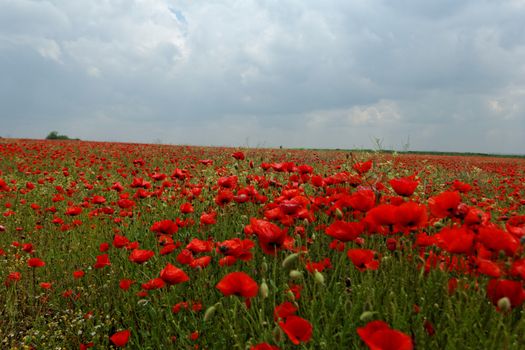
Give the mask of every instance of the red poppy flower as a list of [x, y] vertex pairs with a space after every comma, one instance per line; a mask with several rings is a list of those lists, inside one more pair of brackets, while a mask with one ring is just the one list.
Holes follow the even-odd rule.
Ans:
[[194, 259], [193, 254], [190, 250], [186, 249], [183, 249], [178, 255], [176, 259], [180, 264], [186, 265], [191, 263]]
[[160, 278], [168, 284], [171, 285], [177, 284], [185, 282], [189, 280], [189, 278], [183, 270], [178, 268], [173, 265], [169, 263], [168, 263], [164, 269], [160, 272]]
[[223, 277], [220, 282], [215, 287], [220, 290], [222, 294], [226, 296], [235, 295], [244, 297], [249, 298], [257, 296], [259, 288], [256, 282], [247, 274], [243, 272], [232, 272]]
[[366, 216], [366, 220], [376, 225], [383, 226], [387, 226], [394, 225], [397, 221], [397, 207], [393, 205], [389, 204], [382, 204], [375, 207], [368, 211]]
[[359, 327], [356, 332], [371, 350], [413, 350], [413, 343], [411, 337], [399, 331], [392, 329], [384, 321], [373, 321], [368, 323], [365, 327]]
[[2, 179], [0, 179], [0, 191], [9, 192], [10, 190], [10, 189], [6, 182]]
[[363, 234], [364, 226], [361, 222], [348, 222], [337, 220], [325, 229], [326, 234], [330, 236], [343, 242], [347, 242], [352, 241], [358, 237], [362, 232]]
[[163, 234], [172, 235], [178, 231], [178, 227], [177, 223], [171, 220], [161, 220], [163, 221], [155, 222], [150, 228], [150, 230], [158, 234]]
[[405, 177], [393, 179], [389, 181], [390, 184], [394, 190], [398, 195], [407, 197], [412, 195], [418, 185], [418, 181], [414, 180], [414, 176], [408, 176], [410, 177]]
[[464, 183], [456, 179], [455, 179], [452, 184], [453, 188], [454, 189], [462, 193], [468, 193], [472, 188], [472, 186], [470, 184], [466, 183]]
[[217, 252], [221, 253], [227, 256], [234, 257], [241, 260], [246, 261], [251, 260], [252, 254], [250, 250], [254, 247], [255, 243], [251, 240], [247, 239], [242, 240], [238, 238], [233, 239], [224, 241], [217, 244]]
[[20, 281], [21, 279], [21, 273], [19, 272], [12, 272], [8, 274], [7, 278], [7, 282], [10, 281]]
[[355, 170], [361, 175], [369, 171], [372, 167], [372, 160], [369, 160], [369, 161], [358, 163], [353, 164], [353, 169]]
[[211, 242], [210, 241], [206, 241], [195, 238], [190, 241], [190, 242], [186, 247], [186, 249], [190, 250], [192, 253], [196, 254], [200, 253], [209, 252], [213, 250], [213, 247]]
[[415, 229], [424, 227], [427, 223], [427, 210], [426, 206], [418, 204], [414, 202], [406, 202], [397, 207], [396, 212], [396, 224], [400, 229], [405, 230]]
[[187, 309], [188, 307], [188, 303], [186, 302], [179, 302], [172, 307], [171, 311], [176, 314], [180, 312], [182, 308]]
[[525, 236], [525, 215], [520, 215], [522, 216], [513, 216], [507, 221], [505, 225], [508, 232], [512, 234], [514, 237], [519, 238]]
[[523, 289], [522, 282], [510, 280], [503, 280], [493, 279], [488, 282], [487, 288], [487, 295], [490, 301], [496, 306], [501, 298], [507, 297], [511, 303], [511, 307], [517, 307], [521, 305], [525, 300], [525, 290]]
[[231, 266], [237, 262], [235, 261], [239, 260], [235, 257], [233, 256], [226, 256], [224, 257], [219, 259], [219, 266]]
[[200, 335], [198, 331], [196, 331], [192, 332], [189, 336], [189, 339], [193, 340], [191, 341], [196, 341], [199, 337]]
[[479, 228], [479, 232], [477, 237], [478, 241], [482, 243], [485, 247], [493, 251], [504, 251], [507, 256], [513, 256], [517, 251], [520, 247], [520, 241], [512, 235], [500, 229], [493, 224], [489, 224], [489, 225]]
[[374, 250], [364, 249], [350, 249], [347, 251], [347, 255], [358, 270], [363, 271], [368, 269], [371, 270], [377, 270], [379, 266], [379, 260], [374, 260], [376, 253]]
[[40, 285], [41, 288], [46, 289], [50, 289], [52, 288], [52, 284], [48, 282], [41, 282]]
[[458, 228], [452, 228], [446, 227], [434, 236], [439, 246], [440, 247], [450, 253], [459, 254], [469, 254], [472, 250], [474, 239], [474, 233], [470, 230], [464, 227]]
[[141, 264], [147, 261], [156, 254], [152, 251], [148, 250], [134, 249], [128, 257], [129, 261], [135, 262], [136, 263]]
[[165, 283], [163, 279], [161, 278], [154, 278], [141, 285], [142, 289], [147, 290], [151, 290], [163, 288], [165, 285]]
[[279, 319], [284, 319], [288, 317], [288, 316], [295, 315], [295, 314], [298, 309], [294, 305], [294, 304], [288, 301], [276, 306], [274, 310], [274, 320], [276, 321]]
[[501, 275], [501, 268], [494, 262], [490, 260], [477, 257], [473, 257], [473, 262], [475, 263], [477, 271], [482, 274], [495, 278], [499, 278]]
[[218, 186], [224, 188], [232, 189], [237, 187], [238, 179], [238, 177], [236, 176], [231, 176], [227, 177], [222, 177], [218, 179]]
[[167, 244], [160, 250], [159, 254], [162, 255], [166, 255], [172, 253], [176, 248], [177, 250], [177, 245], [175, 244]]
[[102, 204], [106, 202], [106, 198], [102, 197], [104, 196], [95, 195], [94, 197], [93, 195], [92, 202], [94, 204]]
[[34, 252], [33, 247], [34, 246], [30, 243], [25, 243], [27, 244], [23, 244], [22, 249], [24, 251], [30, 254], [32, 254]]
[[200, 224], [203, 225], [211, 225], [216, 223], [216, 221], [217, 213], [213, 211], [209, 213], [202, 213], [200, 219]]
[[437, 218], [442, 218], [455, 215], [458, 207], [461, 201], [461, 198], [458, 191], [452, 192], [444, 192], [434, 197], [431, 197], [428, 201], [431, 213]]
[[94, 268], [98, 269], [102, 268], [106, 266], [110, 266], [111, 265], [108, 254], [104, 254], [96, 257], [96, 261], [97, 260], [94, 266]]
[[348, 204], [354, 209], [362, 212], [366, 212], [371, 209], [375, 206], [376, 198], [374, 191], [365, 189], [362, 189], [352, 194], [347, 200]]
[[142, 178], [133, 178], [132, 184], [129, 186], [132, 188], [142, 188], [147, 189], [151, 188], [151, 183], [147, 181]]
[[265, 220], [261, 220], [253, 218], [250, 221], [249, 229], [253, 231], [258, 237], [260, 246], [264, 252], [264, 253], [273, 255], [279, 250], [286, 246], [286, 243], [292, 241], [287, 235], [287, 229], [281, 229], [276, 225], [272, 223]]
[[190, 262], [189, 266], [193, 268], [204, 268], [209, 265], [212, 259], [212, 257], [210, 256], [204, 256], [197, 258]]
[[135, 206], [135, 202], [132, 200], [126, 198], [122, 198], [117, 201], [117, 205], [122, 209], [127, 209], [131, 208]]
[[128, 343], [131, 332], [128, 330], [122, 330], [124, 331], [117, 332], [110, 337], [110, 341], [117, 347], [123, 347]]
[[82, 212], [82, 208], [77, 206], [67, 207], [65, 214], [69, 216], [74, 216], [78, 215]]
[[81, 270], [78, 270], [73, 272], [73, 277], [76, 279], [78, 279], [84, 276], [85, 274], [85, 272]]
[[239, 151], [232, 153], [232, 157], [238, 160], [244, 160], [245, 158], [245, 154], [243, 152]]
[[41, 267], [45, 266], [45, 262], [42, 260], [38, 258], [29, 258], [27, 262], [29, 267], [34, 267], [32, 268]]
[[311, 338], [313, 329], [311, 323], [307, 320], [298, 316], [291, 315], [283, 321], [279, 322], [279, 326], [285, 333], [292, 342], [293, 344], [298, 345], [302, 342], [308, 342]]
[[131, 285], [135, 283], [136, 282], [130, 279], [121, 279], [119, 283], [119, 288], [123, 290], [128, 290], [131, 286]]
[[234, 193], [229, 190], [222, 190], [218, 192], [218, 194], [215, 199], [215, 203], [220, 206], [223, 206], [231, 202], [234, 198]]
[[331, 268], [332, 266], [330, 259], [331, 258], [326, 258], [318, 262], [314, 262], [308, 261], [305, 266], [307, 270], [311, 273], [315, 273], [315, 271], [322, 272], [327, 268]]
[[187, 214], [195, 212], [194, 211], [194, 209], [191, 203], [187, 202], [185, 203], [183, 203], [180, 207], [180, 209], [183, 214]]
[[511, 276], [522, 278], [520, 279], [525, 280], [525, 258], [523, 259], [515, 260], [512, 264], [510, 271]]
[[114, 237], [112, 244], [115, 248], [120, 248], [124, 247], [129, 244], [130, 240], [126, 237], [121, 235], [115, 234]]

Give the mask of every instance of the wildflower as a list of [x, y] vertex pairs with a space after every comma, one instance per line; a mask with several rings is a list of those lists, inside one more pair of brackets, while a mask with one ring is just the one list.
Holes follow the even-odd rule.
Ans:
[[350, 249], [347, 251], [347, 255], [358, 270], [363, 271], [368, 269], [371, 270], [377, 270], [379, 266], [379, 261], [374, 259], [376, 254], [376, 252], [372, 250], [366, 249]]
[[178, 268], [173, 265], [169, 263], [168, 263], [164, 269], [160, 272], [160, 278], [165, 282], [170, 285], [178, 284], [181, 283], [185, 282], [189, 280], [189, 278], [183, 270]]
[[29, 259], [28, 260], [28, 266], [31, 267], [35, 268], [37, 267], [41, 267], [45, 266], [45, 262], [42, 260], [38, 258], [31, 258]]
[[298, 345], [302, 342], [307, 342], [311, 339], [313, 327], [309, 321], [296, 315], [292, 315], [287, 317], [284, 321], [279, 322], [279, 326], [284, 332], [288, 337], [293, 344]]
[[411, 337], [399, 331], [392, 329], [384, 321], [371, 321], [364, 327], [357, 328], [357, 333], [371, 350], [391, 349], [394, 350], [413, 350], [413, 343]]
[[235, 295], [244, 297], [249, 298], [257, 296], [259, 289], [257, 284], [250, 276], [243, 272], [232, 272], [223, 277], [220, 282], [215, 287], [220, 290], [222, 294], [226, 296]]
[[110, 337], [110, 341], [117, 347], [123, 347], [128, 343], [131, 332], [128, 330], [125, 330], [117, 332]]

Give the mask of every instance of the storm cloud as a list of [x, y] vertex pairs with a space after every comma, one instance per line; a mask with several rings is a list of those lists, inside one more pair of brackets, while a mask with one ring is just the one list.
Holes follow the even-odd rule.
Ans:
[[373, 139], [381, 139], [385, 148], [401, 149], [410, 139], [410, 149], [507, 153], [525, 153], [525, 1], [384, 0], [334, 1], [266, 1], [84, 0], [2, 0], [0, 6], [0, 136], [42, 138], [51, 130], [88, 140], [94, 140], [237, 146], [339, 148], [372, 147]]

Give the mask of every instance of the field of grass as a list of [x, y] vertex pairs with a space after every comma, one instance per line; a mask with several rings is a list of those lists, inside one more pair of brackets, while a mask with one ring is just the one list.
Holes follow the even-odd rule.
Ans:
[[500, 157], [271, 149], [239, 149], [65, 141], [3, 140], [0, 144], [0, 316], [0, 349], [102, 349], [114, 347], [137, 349], [525, 349], [524, 285], [525, 275], [525, 159]]

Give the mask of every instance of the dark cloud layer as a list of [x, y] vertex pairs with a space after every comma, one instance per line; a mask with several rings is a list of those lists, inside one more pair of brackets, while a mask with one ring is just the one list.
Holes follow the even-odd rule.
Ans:
[[451, 0], [355, 1], [195, 1], [143, 0], [100, 1], [95, 0], [3, 0], [0, 4], [0, 136], [43, 138], [52, 129], [83, 139], [100, 140], [226, 145], [348, 148], [371, 147], [373, 138], [381, 138], [385, 146], [400, 149], [409, 137], [411, 149], [511, 153], [524, 153], [525, 140], [525, 1], [455, 1]]

